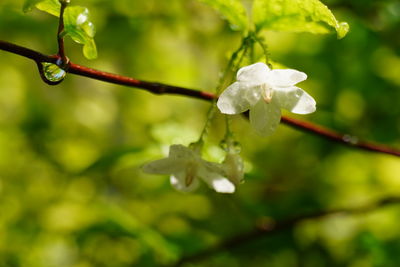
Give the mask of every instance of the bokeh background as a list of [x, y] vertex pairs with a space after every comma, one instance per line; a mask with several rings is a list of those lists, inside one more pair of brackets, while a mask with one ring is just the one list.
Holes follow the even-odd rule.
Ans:
[[[171, 189], [168, 177], [143, 174], [139, 167], [145, 163], [163, 157], [172, 143], [188, 144], [197, 139], [203, 126], [209, 104], [203, 101], [180, 96], [158, 96], [142, 91], [69, 75], [62, 84], [52, 87], [42, 83], [34, 62], [0, 50], [0, 266], [76, 267], [99, 266], [154, 266], [172, 264], [184, 256], [197, 253], [223, 240], [247, 232], [266, 222], [272, 223], [297, 216], [330, 209], [368, 206], [388, 196], [400, 196], [400, 160], [394, 157], [354, 150], [282, 125], [271, 138], [258, 137], [241, 116], [235, 116], [232, 126], [242, 146], [242, 155], [246, 163], [246, 180], [233, 195], [221, 195], [204, 186], [194, 193], [184, 194]], [[318, 100], [318, 112], [301, 118], [364, 139], [400, 148], [400, 4], [397, 0], [362, 1], [326, 0], [339, 20], [349, 22], [352, 31], [341, 41], [333, 35], [322, 35], [264, 32], [272, 59], [286, 66], [307, 72], [309, 79], [300, 85]], [[88, 61], [82, 56], [81, 47], [67, 40], [67, 54], [73, 62], [141, 79], [212, 91], [230, 53], [238, 47], [241, 36], [210, 8], [194, 0], [114, 0], [71, 0], [72, 4], [88, 6], [97, 29], [98, 60]], [[291, 228], [272, 235], [263, 235], [185, 266], [350, 266], [354, 267], [398, 266], [400, 261], [400, 205], [390, 205], [359, 213], [344, 213], [301, 221]], [[36, 10], [24, 15], [21, 0], [1, 0], [0, 5], [0, 38], [50, 55], [56, 52], [57, 18]], [[208, 159], [221, 160], [223, 154], [218, 145], [224, 133], [222, 116], [217, 116], [213, 123], [204, 154]]]

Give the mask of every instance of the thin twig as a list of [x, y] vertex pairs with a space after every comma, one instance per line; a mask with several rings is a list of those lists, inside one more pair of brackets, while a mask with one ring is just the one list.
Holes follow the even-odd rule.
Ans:
[[264, 238], [273, 234], [292, 228], [297, 224], [305, 220], [318, 219], [331, 215], [343, 213], [346, 214], [358, 214], [374, 210], [374, 209], [392, 204], [400, 204], [400, 197], [388, 197], [374, 204], [365, 206], [364, 207], [345, 209], [340, 209], [316, 212], [308, 215], [302, 215], [289, 219], [278, 222], [274, 222], [270, 221], [259, 225], [254, 229], [248, 232], [237, 235], [222, 241], [213, 246], [208, 247], [204, 250], [191, 255], [185, 256], [172, 266], [180, 266], [185, 263], [191, 263], [200, 261], [223, 251], [229, 251], [261, 238]]
[[24, 47], [4, 41], [0, 40], [0, 49], [14, 54], [20, 55], [20, 56], [34, 60], [36, 62], [46, 62], [55, 63], [57, 59], [56, 57], [52, 56], [45, 55], [41, 53], [28, 48]]
[[[197, 90], [160, 83], [144, 81], [120, 75], [97, 70], [76, 64], [70, 62], [67, 71], [69, 73], [94, 79], [110, 83], [143, 89], [154, 94], [173, 94], [186, 96], [209, 101], [217, 99], [217, 95], [209, 92]], [[318, 136], [334, 141], [338, 143], [359, 149], [379, 153], [392, 155], [400, 157], [400, 150], [380, 144], [374, 144], [369, 142], [359, 141], [356, 137], [346, 134], [340, 134], [316, 124], [287, 117], [288, 116], [282, 116], [281, 122], [302, 131], [311, 133]], [[20, 46], [4, 41], [0, 41], [0, 49], [12, 53], [34, 60], [37, 63], [46, 62], [55, 63], [59, 57], [58, 55], [45, 55], [36, 51]]]
[[62, 62], [62, 66], [60, 67], [66, 67], [69, 61], [67, 57], [65, 52], [64, 39], [64, 12], [70, 1], [60, 0], [61, 7], [60, 9], [59, 24], [57, 36], [58, 48], [58, 54], [61, 58]]
[[327, 139], [345, 145], [368, 151], [376, 152], [381, 153], [388, 154], [400, 157], [400, 151], [396, 149], [380, 144], [376, 144], [359, 140], [358, 137], [352, 135], [346, 134], [341, 134], [334, 131], [326, 128], [322, 126], [314, 124], [309, 122], [287, 117], [283, 115], [281, 121], [286, 124], [294, 128], [311, 133], [318, 136], [322, 136]]
[[155, 94], [172, 94], [183, 95], [205, 100], [212, 100], [217, 97], [212, 93], [190, 89], [176, 86], [168, 85], [160, 83], [144, 81], [120, 75], [93, 69], [83, 66], [72, 63], [71, 62], [68, 71], [70, 73], [110, 83], [143, 89]]

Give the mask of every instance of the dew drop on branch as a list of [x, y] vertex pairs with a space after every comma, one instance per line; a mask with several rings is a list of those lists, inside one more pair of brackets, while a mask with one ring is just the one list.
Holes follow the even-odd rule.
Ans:
[[357, 137], [355, 136], [349, 135], [347, 134], [343, 136], [342, 139], [344, 142], [349, 143], [353, 145], [359, 144], [358, 143], [359, 141]]
[[42, 62], [43, 69], [43, 73], [46, 79], [51, 82], [58, 82], [64, 79], [66, 75], [66, 72], [55, 64], [44, 62], [43, 64]]

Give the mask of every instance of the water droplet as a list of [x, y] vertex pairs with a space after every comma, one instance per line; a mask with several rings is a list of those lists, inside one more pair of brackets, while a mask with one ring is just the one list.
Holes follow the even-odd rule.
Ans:
[[220, 146], [223, 150], [228, 151], [228, 144], [226, 140], [225, 139], [221, 141], [219, 145], [220, 145]]
[[46, 79], [51, 82], [58, 82], [64, 79], [66, 75], [66, 72], [62, 69], [56, 65], [51, 63], [45, 62], [46, 63], [42, 63], [43, 67], [43, 73]]
[[297, 92], [296, 90], [295, 96], [296, 98], [300, 98], [302, 96], [302, 92], [298, 90]]
[[239, 142], [235, 141], [231, 140], [233, 139], [229, 139], [227, 140], [225, 139], [220, 142], [220, 147], [227, 152], [232, 152], [236, 154], [240, 153], [241, 151], [241, 144]]
[[342, 23], [339, 23], [337, 27], [336, 26], [337, 34], [338, 39], [343, 39], [341, 38], [345, 37], [348, 32], [350, 27], [349, 27], [348, 23], [344, 22], [340, 22]]
[[82, 28], [89, 37], [94, 38], [96, 32], [94, 24], [91, 22], [86, 23], [82, 24]]
[[241, 151], [241, 145], [238, 141], [234, 141], [233, 144], [233, 151], [236, 153], [240, 153]]
[[80, 13], [77, 18], [76, 20], [76, 24], [79, 25], [80, 25], [88, 21], [88, 18], [89, 14], [87, 9], [85, 9], [84, 12]]
[[359, 140], [358, 139], [356, 136], [352, 136], [347, 134], [343, 136], [342, 139], [344, 142], [349, 143], [354, 145], [358, 143]]

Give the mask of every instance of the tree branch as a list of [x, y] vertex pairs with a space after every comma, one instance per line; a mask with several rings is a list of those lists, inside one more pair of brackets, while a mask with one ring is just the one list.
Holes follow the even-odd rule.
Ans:
[[342, 213], [353, 214], [358, 214], [374, 210], [374, 209], [392, 204], [400, 204], [400, 197], [389, 197], [383, 199], [375, 204], [369, 205], [363, 207], [347, 209], [339, 209], [327, 211], [322, 211], [307, 215], [303, 215], [278, 222], [270, 222], [261, 224], [251, 231], [234, 236], [215, 245], [195, 254], [186, 256], [182, 258], [172, 266], [180, 266], [185, 263], [191, 263], [200, 261], [216, 254], [220, 252], [234, 249], [260, 238], [264, 238], [268, 236], [291, 228], [302, 221], [312, 219], [319, 219], [329, 215]]
[[[69, 73], [94, 79], [110, 83], [143, 89], [151, 93], [158, 94], [173, 94], [187, 96], [208, 101], [215, 100], [218, 96], [213, 93], [175, 86], [160, 83], [144, 81], [120, 75], [97, 70], [69, 62], [66, 71]], [[313, 134], [338, 143], [344, 145], [350, 146], [359, 149], [379, 153], [392, 155], [400, 157], [400, 150], [380, 144], [375, 144], [368, 142], [359, 141], [358, 138], [347, 134], [341, 134], [318, 125], [308, 122], [282, 116], [281, 122], [299, 130]], [[43, 62], [48, 62], [56, 64], [61, 55], [45, 55], [39, 52], [4, 41], [0, 41], [0, 49], [12, 53], [34, 60], [39, 66]]]
[[72, 63], [70, 63], [68, 71], [70, 73], [106, 82], [121, 85], [143, 89], [155, 94], [172, 94], [183, 95], [205, 100], [212, 100], [216, 98], [214, 94], [207, 92], [190, 89], [176, 86], [168, 85], [160, 83], [144, 81], [120, 75], [93, 69], [83, 66]]
[[64, 0], [59, 0], [60, 4], [61, 4], [59, 20], [59, 24], [57, 36], [58, 48], [58, 54], [61, 58], [62, 62], [62, 65], [67, 65], [69, 60], [68, 59], [65, 53], [64, 39], [63, 35], [64, 31], [64, 13], [65, 9], [69, 3], [69, 0], [68, 1]]
[[41, 53], [28, 48], [24, 47], [4, 41], [0, 40], [0, 49], [14, 54], [20, 55], [20, 56], [34, 60], [36, 62], [48, 62], [56, 64], [57, 57], [45, 55]]
[[294, 128], [311, 133], [315, 135], [324, 137], [324, 138], [341, 144], [368, 151], [392, 155], [395, 156], [400, 157], [400, 150], [393, 148], [380, 144], [376, 144], [369, 142], [359, 140], [358, 137], [347, 134], [341, 134], [329, 129], [325, 128], [325, 127], [308, 122], [295, 119], [284, 116], [283, 115], [281, 121], [286, 124]]

